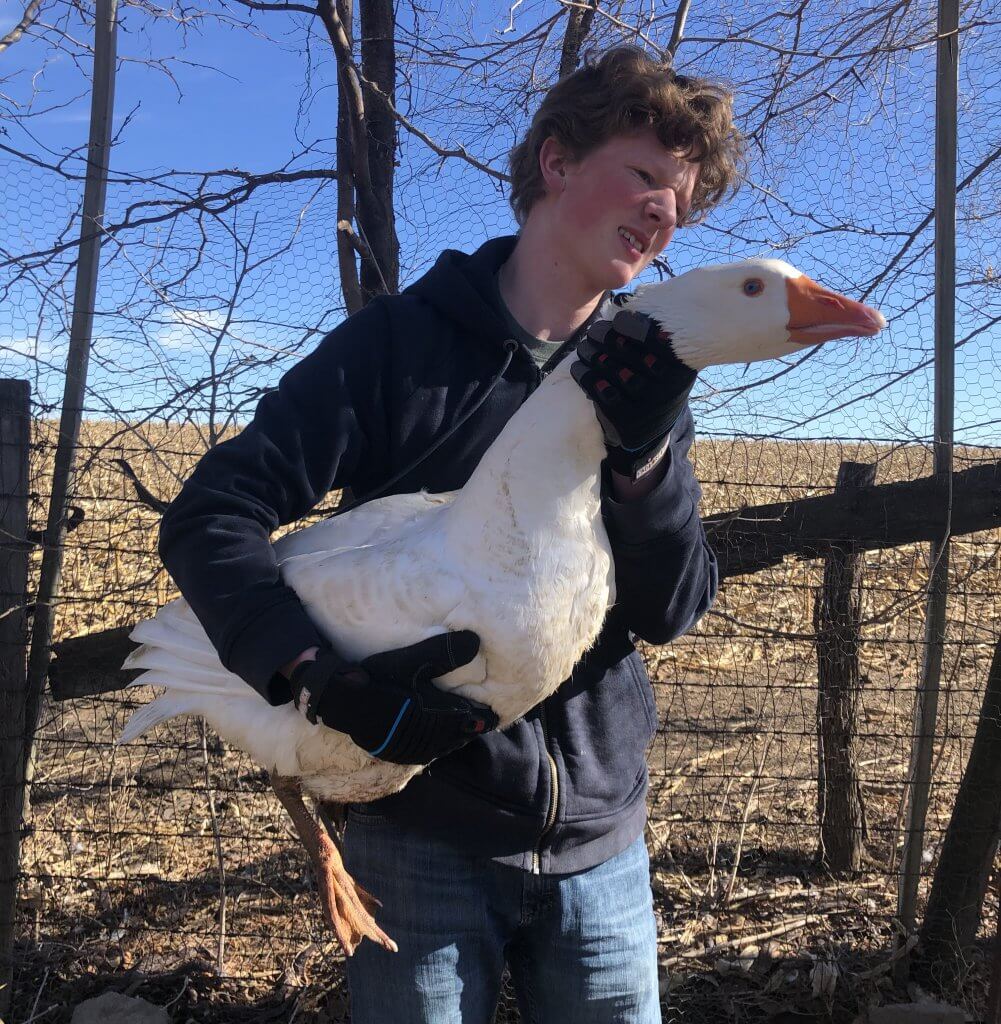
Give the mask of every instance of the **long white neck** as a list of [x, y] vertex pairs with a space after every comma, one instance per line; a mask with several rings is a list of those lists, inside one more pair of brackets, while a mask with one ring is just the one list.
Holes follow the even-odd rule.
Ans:
[[551, 534], [587, 536], [600, 512], [599, 470], [605, 453], [601, 429], [592, 404], [569, 374], [570, 357], [558, 366], [507, 423], [457, 497], [449, 518], [463, 538], [475, 537], [480, 560], [487, 554], [509, 562], [528, 537], [542, 545]]

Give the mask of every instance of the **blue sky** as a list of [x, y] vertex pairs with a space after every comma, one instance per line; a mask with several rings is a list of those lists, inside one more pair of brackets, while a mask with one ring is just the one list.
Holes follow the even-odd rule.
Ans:
[[[898, 100], [886, 117], [873, 90], [843, 107], [809, 109], [810, 122], [797, 133], [795, 117], [769, 144], [768, 158], [752, 164], [752, 186], [702, 228], [679, 233], [668, 254], [675, 269], [742, 256], [783, 255], [816, 279], [854, 295], [897, 248], [901, 238], [829, 230], [845, 221], [911, 230], [932, 202], [933, 47], [900, 56], [889, 84]], [[116, 168], [152, 175], [171, 168], [195, 172], [236, 167], [252, 172], [275, 170], [303, 149], [295, 130], [297, 108], [306, 106], [299, 126], [313, 153], [293, 166], [329, 166], [336, 101], [325, 37], [312, 33], [312, 90], [305, 91], [304, 16], [276, 14], [262, 23], [274, 40], [212, 23], [188, 35], [182, 50], [175, 28], [145, 27], [131, 10], [119, 36], [120, 67], [116, 90]], [[871, 298], [892, 320], [880, 343], [849, 343], [829, 350], [773, 385], [734, 395], [724, 390], [757, 378], [758, 369], [715, 371], [704, 380], [710, 399], [699, 406], [702, 428], [714, 432], [792, 436], [898, 438], [926, 436], [930, 428], [930, 371], [921, 371], [873, 398], [862, 397], [930, 352], [932, 305], [926, 300], [910, 308], [929, 287], [930, 254], [906, 282]], [[237, 256], [223, 223], [198, 272], [172, 291], [172, 308], [157, 303], [154, 286], [176, 262], [163, 255], [179, 238], [192, 238], [193, 224], [185, 223], [171, 235], [157, 228], [119, 250], [106, 250], [97, 321], [91, 416], [137, 415], [206, 373]], [[333, 242], [334, 190], [311, 187], [260, 192], [228, 227], [253, 235], [261, 253], [290, 247], [249, 278], [218, 356], [307, 348], [340, 318]], [[404, 133], [398, 192], [404, 280], [412, 280], [445, 246], [470, 249], [488, 236], [513, 230], [513, 221], [496, 184], [457, 160], [442, 164]], [[489, 114], [490, 83], [477, 87], [459, 75], [444, 81], [413, 69], [422, 127], [440, 141], [461, 140], [476, 154], [497, 161], [521, 123], [517, 114]], [[0, 314], [0, 372], [13, 376], [27, 363], [16, 352], [32, 352], [51, 360], [53, 368], [37, 377], [37, 388], [52, 397], [61, 389], [57, 370], [65, 344], [67, 279], [55, 292], [63, 296], [44, 317], [38, 282], [18, 288]], [[14, 252], [45, 244], [73, 213], [80, 186], [14, 162], [4, 163], [5, 246]], [[85, 144], [89, 109], [84, 80], [68, 58], [47, 61], [34, 83], [54, 102], [80, 97], [31, 124], [32, 138], [12, 126], [7, 144], [41, 155]], [[957, 418], [963, 440], [1001, 443], [994, 412], [998, 329], [987, 330], [958, 353]], [[998, 90], [998, 73], [972, 41], [964, 55], [960, 175], [984, 153], [985, 105]], [[961, 230], [962, 267], [999, 266], [996, 222], [989, 233]], [[965, 291], [959, 313], [960, 335], [998, 311], [997, 289]], [[694, 45], [678, 59], [715, 74], [740, 72], [740, 54], [706, 56]], [[508, 6], [478, 5], [476, 29], [484, 39], [508, 25]], [[43, 41], [25, 38], [4, 59], [34, 72], [42, 65]], [[251, 384], [273, 384], [287, 357], [216, 400], [248, 402]], [[174, 82], [132, 59], [151, 53], [180, 55]], [[110, 187], [109, 217], [152, 192]], [[37, 190], [42, 200], [24, 210], [25, 188]], [[2, 30], [21, 14], [10, 6], [0, 17]], [[756, 91], [748, 87], [737, 101], [750, 110]], [[198, 419], [200, 406], [189, 402], [183, 414]], [[471, 89], [468, 108], [456, 102]], [[133, 323], [141, 309], [142, 337]], [[700, 34], [694, 15], [687, 31]]]

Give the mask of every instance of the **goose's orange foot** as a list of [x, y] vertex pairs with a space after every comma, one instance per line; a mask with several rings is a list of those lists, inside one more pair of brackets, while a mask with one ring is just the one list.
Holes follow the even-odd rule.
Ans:
[[350, 876], [344, 866], [340, 851], [328, 835], [320, 832], [320, 850], [314, 863], [317, 871], [317, 886], [326, 919], [336, 935], [347, 955], [351, 956], [362, 939], [367, 937], [392, 952], [398, 952], [397, 944], [374, 922], [374, 913], [382, 904]]
[[398, 952], [397, 944], [378, 927], [372, 914], [382, 904], [352, 879], [344, 866], [342, 857], [337, 845], [307, 809], [297, 779], [271, 774], [271, 781], [274, 791], [288, 812], [312, 862], [325, 918], [347, 954], [351, 956], [363, 938], [369, 938], [391, 952]]

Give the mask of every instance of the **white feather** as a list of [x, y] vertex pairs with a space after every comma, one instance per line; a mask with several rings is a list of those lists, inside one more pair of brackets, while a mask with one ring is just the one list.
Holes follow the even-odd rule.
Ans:
[[196, 710], [192, 696], [186, 691], [175, 693], [169, 693], [161, 695], [149, 704], [135, 711], [116, 742], [127, 743], [139, 737], [154, 726], [179, 715], [192, 713]]

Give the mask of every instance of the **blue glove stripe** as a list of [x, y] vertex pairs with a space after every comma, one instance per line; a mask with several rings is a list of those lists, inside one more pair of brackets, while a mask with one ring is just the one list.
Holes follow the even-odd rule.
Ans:
[[392, 738], [394, 733], [411, 702], [411, 698], [407, 698], [400, 710], [389, 731], [382, 744], [375, 749], [367, 752], [372, 756], [378, 756], [388, 745]]

